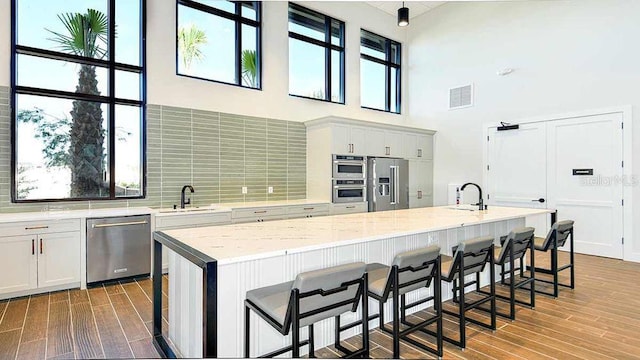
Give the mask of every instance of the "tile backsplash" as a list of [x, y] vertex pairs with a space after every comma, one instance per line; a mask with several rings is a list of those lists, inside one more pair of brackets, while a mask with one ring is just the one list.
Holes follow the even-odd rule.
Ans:
[[[169, 207], [180, 203], [180, 191], [183, 185], [191, 184], [196, 192], [191, 195], [192, 204], [200, 206], [228, 202], [302, 199], [306, 197], [306, 129], [303, 123], [159, 105], [147, 104], [147, 198], [138, 200], [92, 201], [18, 204], [11, 203], [10, 188], [11, 159], [9, 87], [0, 87], [0, 212], [39, 211], [50, 209], [79, 209], [132, 206]], [[242, 193], [242, 186], [247, 187], [247, 194]], [[268, 193], [268, 187], [273, 187], [273, 193]]]

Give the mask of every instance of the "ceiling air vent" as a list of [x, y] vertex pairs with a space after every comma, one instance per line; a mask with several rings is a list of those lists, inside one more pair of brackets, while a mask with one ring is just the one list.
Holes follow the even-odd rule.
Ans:
[[462, 108], [469, 107], [473, 105], [473, 88], [471, 84], [463, 86], [449, 89], [449, 109], [457, 109]]

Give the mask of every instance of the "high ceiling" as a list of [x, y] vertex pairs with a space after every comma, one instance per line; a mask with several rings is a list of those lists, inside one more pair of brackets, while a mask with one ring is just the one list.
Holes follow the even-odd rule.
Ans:
[[[409, 8], [410, 18], [413, 18], [430, 10], [445, 3], [445, 1], [406, 1], [404, 6]], [[367, 1], [366, 3], [370, 5], [380, 9], [392, 15], [396, 16], [398, 8], [402, 7], [402, 1]]]

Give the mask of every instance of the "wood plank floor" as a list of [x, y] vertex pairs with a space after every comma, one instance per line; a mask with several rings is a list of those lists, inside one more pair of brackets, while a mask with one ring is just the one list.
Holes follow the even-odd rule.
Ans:
[[[467, 326], [468, 345], [464, 352], [445, 342], [445, 359], [640, 359], [640, 288], [636, 281], [640, 276], [640, 264], [591, 256], [576, 255], [576, 290], [562, 289], [558, 299], [537, 295], [535, 310], [517, 306], [517, 320], [513, 322], [498, 318], [498, 329], [495, 333], [474, 325]], [[157, 358], [158, 354], [151, 343], [151, 281], [146, 279], [106, 285], [88, 290], [71, 290], [0, 301], [0, 359], [93, 358]], [[372, 358], [390, 358], [392, 342], [388, 334], [374, 328], [370, 337]], [[401, 357], [409, 359], [433, 358], [430, 354], [408, 344], [401, 344]], [[457, 324], [454, 318], [446, 316], [444, 324], [445, 334], [457, 337]], [[333, 346], [316, 350], [317, 357], [334, 358], [340, 354]], [[344, 341], [346, 348], [360, 347], [361, 337], [357, 336]], [[433, 338], [417, 333], [414, 338], [429, 344], [433, 344]], [[415, 322], [428, 315], [426, 311], [409, 316], [408, 320]], [[549, 259], [542, 253], [537, 259], [537, 265], [546, 265]], [[487, 320], [486, 313], [474, 312], [473, 317]], [[506, 303], [498, 302], [500, 310], [507, 311]], [[566, 254], [561, 254], [561, 263], [567, 259]], [[567, 281], [568, 272], [560, 278]], [[498, 287], [504, 294], [506, 289]]]

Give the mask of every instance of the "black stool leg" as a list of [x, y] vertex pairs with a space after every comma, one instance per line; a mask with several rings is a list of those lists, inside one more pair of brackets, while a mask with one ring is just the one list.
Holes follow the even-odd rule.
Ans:
[[575, 288], [575, 283], [574, 262], [574, 247], [573, 230], [571, 230], [570, 235], [570, 266], [571, 264], [570, 271], [571, 280], [570, 284], [570, 288], [573, 289]]
[[400, 296], [397, 287], [398, 282], [399, 284], [399, 275], [397, 271], [397, 267], [394, 265], [393, 270], [394, 274], [393, 275], [394, 280], [393, 291], [393, 357], [397, 360], [400, 356], [400, 337], [399, 304], [399, 300]]
[[[464, 287], [458, 288], [460, 293], [459, 298], [459, 323], [460, 339], [461, 349], [466, 348], [466, 317], [465, 300]], [[462, 278], [461, 283], [464, 283], [464, 278]]]
[[245, 322], [244, 341], [244, 358], [249, 358], [250, 356], [250, 309], [245, 304], [245, 309], [244, 318]]
[[556, 299], [557, 298], [559, 294], [558, 283], [559, 279], [558, 278], [558, 252], [557, 248], [553, 248], [551, 254], [552, 261], [553, 283], [553, 295]]
[[335, 324], [334, 343], [335, 347], [338, 348], [340, 345], [340, 315], [336, 316], [335, 317]]
[[[513, 247], [510, 252], [510, 271], [509, 269], [510, 277], [510, 320], [515, 320], [515, 273], [514, 268], [515, 260], [513, 254]], [[494, 296], [495, 298], [495, 293]]]
[[315, 358], [314, 336], [314, 325], [312, 324], [308, 326], [308, 332], [309, 344], [308, 342], [309, 348], [309, 353], [308, 357], [311, 358]]
[[298, 289], [293, 289], [293, 298], [294, 296], [293, 302], [291, 332], [292, 330], [292, 358], [299, 358], [300, 356], [299, 352], [300, 344], [299, 332], [300, 322], [299, 316], [300, 311], [299, 304], [299, 293]]

